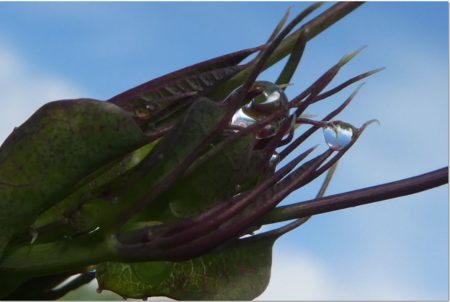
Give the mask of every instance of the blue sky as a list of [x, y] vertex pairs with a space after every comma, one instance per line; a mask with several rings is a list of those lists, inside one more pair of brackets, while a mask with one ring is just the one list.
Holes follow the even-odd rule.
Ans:
[[[0, 141], [45, 102], [57, 99], [85, 97], [104, 99], [160, 75], [202, 60], [264, 42], [287, 8], [292, 4], [294, 14], [305, 7], [306, 3], [273, 2], [187, 3], [11, 3], [2, 2], [0, 8]], [[337, 193], [408, 177], [448, 165], [448, 3], [399, 3], [379, 2], [365, 4], [308, 44], [301, 65], [288, 90], [288, 96], [293, 97], [345, 54], [367, 44], [368, 48], [344, 68], [333, 83], [337, 84], [357, 74], [383, 65], [387, 69], [369, 79], [354, 101], [339, 118], [357, 126], [372, 118], [380, 119], [381, 126], [372, 125], [340, 163], [328, 193]], [[448, 299], [448, 187], [444, 186], [427, 192], [380, 203], [317, 216], [301, 228], [279, 240], [274, 252], [273, 274], [271, 283], [260, 299], [391, 299]], [[313, 106], [308, 113], [324, 116], [351, 93], [350, 88], [328, 101]], [[314, 196], [320, 181], [288, 197], [285, 203], [304, 200]], [[260, 78], [274, 81], [281, 67], [277, 65]], [[325, 148], [323, 139], [319, 133], [311, 139], [309, 146], [319, 143]]]

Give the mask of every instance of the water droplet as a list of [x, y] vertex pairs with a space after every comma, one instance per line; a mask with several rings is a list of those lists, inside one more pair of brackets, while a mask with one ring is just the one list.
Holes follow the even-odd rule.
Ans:
[[30, 233], [32, 237], [31, 242], [30, 240], [30, 244], [33, 244], [36, 240], [38, 238], [38, 234], [37, 230], [33, 229], [32, 230], [31, 228]]
[[276, 152], [272, 154], [270, 159], [269, 160], [269, 165], [271, 168], [275, 168], [276, 166], [280, 161], [280, 157], [278, 153]]
[[249, 126], [255, 123], [257, 121], [251, 117], [244, 112], [242, 108], [241, 108], [234, 114], [231, 121], [231, 125], [236, 126], [242, 127], [244, 128]]
[[100, 227], [96, 226], [98, 227], [96, 227], [88, 232], [88, 234], [90, 234], [94, 233], [100, 229]]
[[323, 132], [325, 140], [329, 147], [333, 150], [337, 151], [341, 150], [347, 146], [352, 141], [355, 134], [357, 130], [353, 125], [340, 121], [328, 122], [328, 126], [323, 128]]
[[276, 110], [280, 108], [286, 107], [286, 114], [279, 119], [267, 125], [261, 130], [257, 132], [256, 137], [258, 139], [270, 138], [276, 134], [280, 128], [281, 124], [287, 117], [289, 113], [287, 109], [288, 100], [283, 91], [276, 84], [266, 81], [256, 81], [253, 87], [262, 89], [262, 93], [254, 98], [245, 106], [237, 111], [232, 118], [231, 125], [243, 127], [247, 127], [253, 124], [257, 121], [263, 120], [266, 117], [271, 114]]
[[253, 86], [253, 87], [261, 89], [262, 93], [251, 100], [248, 107], [252, 110], [270, 114], [281, 107], [286, 107], [288, 103], [288, 99], [283, 90], [279, 88], [279, 86], [271, 82], [267, 81], [256, 81]]
[[236, 183], [235, 190], [235, 191], [239, 192], [241, 189], [241, 185], [237, 184]]

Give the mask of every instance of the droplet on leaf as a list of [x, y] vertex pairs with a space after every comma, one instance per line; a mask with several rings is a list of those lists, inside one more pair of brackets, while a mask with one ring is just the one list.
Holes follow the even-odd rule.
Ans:
[[280, 108], [286, 108], [286, 114], [279, 119], [267, 125], [262, 129], [256, 133], [256, 139], [262, 139], [269, 138], [275, 135], [279, 131], [281, 124], [287, 117], [289, 113], [287, 108], [288, 100], [282, 89], [279, 88], [276, 84], [266, 81], [256, 81], [252, 88], [261, 88], [262, 93], [252, 99], [242, 108], [237, 111], [232, 118], [231, 125], [243, 127], [247, 127], [258, 121], [262, 120]]
[[251, 100], [249, 104], [249, 109], [260, 112], [268, 114], [272, 113], [276, 110], [282, 107], [286, 107], [288, 104], [288, 100], [283, 90], [279, 88], [279, 86], [271, 82], [267, 81], [256, 81], [253, 86], [254, 88], [258, 88], [262, 90], [262, 93]]
[[269, 165], [271, 168], [275, 168], [278, 163], [280, 162], [280, 157], [278, 153], [276, 152], [272, 154], [270, 159], [269, 161]]
[[31, 228], [30, 233], [32, 236], [32, 240], [31, 238], [30, 244], [33, 244], [36, 240], [38, 238], [38, 234], [37, 230], [33, 229], [32, 230]]
[[357, 129], [352, 125], [348, 123], [339, 121], [328, 122], [328, 126], [324, 127], [323, 130], [324, 137], [326, 142], [331, 149], [337, 151], [341, 150], [351, 143], [353, 139], [355, 134], [357, 133]]

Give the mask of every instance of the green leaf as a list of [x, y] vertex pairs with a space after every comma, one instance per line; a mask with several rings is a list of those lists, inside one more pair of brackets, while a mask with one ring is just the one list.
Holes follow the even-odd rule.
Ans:
[[[176, 182], [167, 193], [163, 194], [153, 205], [140, 215], [140, 219], [145, 220], [158, 220], [166, 222], [168, 218], [192, 216], [201, 212], [216, 203], [227, 199], [240, 192], [240, 184], [247, 183], [249, 178], [253, 179], [258, 171], [247, 171], [253, 148], [254, 134], [249, 134], [230, 144], [225, 144], [214, 146], [202, 157], [200, 157], [187, 173]], [[242, 171], [253, 172], [255, 173], [245, 173]]]
[[[57, 275], [40, 277], [38, 278], [30, 278], [19, 287], [13, 292], [6, 297], [5, 296], [5, 300], [37, 300], [36, 297], [40, 297], [43, 293], [49, 291], [57, 286], [66, 279], [71, 276], [66, 274], [59, 274]], [[6, 278], [11, 279], [11, 274]]]
[[[184, 170], [176, 171], [183, 165], [187, 167], [193, 162], [186, 160], [194, 153], [200, 150], [199, 147], [204, 145], [205, 138], [209, 137], [221, 127], [223, 118], [228, 110], [205, 98], [201, 98], [190, 107], [190, 109], [175, 128], [163, 138], [159, 142], [146, 158], [142, 160], [139, 164], [120, 177], [102, 187], [90, 201], [84, 203], [80, 211], [79, 219], [76, 223], [80, 229], [88, 230], [100, 226], [105, 230], [110, 229], [120, 219], [126, 221], [147, 206], [148, 198], [162, 187], [167, 188], [160, 191], [162, 195], [178, 178], [174, 174], [181, 176]], [[150, 206], [155, 202], [150, 200]], [[158, 196], [149, 198], [158, 198]]]
[[[115, 161], [99, 169], [84, 179], [77, 185], [78, 189], [46, 211], [37, 218], [32, 227], [35, 232], [36, 239], [34, 244], [46, 242], [72, 235], [84, 230], [76, 223], [76, 219], [72, 218], [72, 223], [69, 224], [66, 218], [74, 215], [83, 202], [90, 199], [95, 198], [95, 193], [100, 187], [124, 174], [127, 171], [134, 167], [145, 158], [159, 141], [154, 141], [128, 154], [123, 158]], [[41, 233], [39, 231], [58, 221], [62, 223], [48, 231]], [[30, 238], [30, 234], [24, 234], [21, 238]]]
[[267, 287], [270, 277], [272, 257], [272, 246], [276, 239], [272, 237], [266, 237], [256, 240], [240, 240], [236, 243], [223, 247], [203, 256], [192, 260], [180, 262], [156, 262], [134, 263], [128, 264], [124, 263], [108, 262], [97, 266], [97, 278], [100, 288], [113, 291], [122, 296], [130, 298], [143, 298], [153, 296], [167, 296], [174, 299], [185, 300], [252, 300], [261, 294]]
[[2, 285], [0, 288], [0, 299], [4, 299], [6, 297], [10, 294], [23, 283], [27, 280], [26, 276], [20, 275], [15, 275], [7, 274], [9, 275], [4, 274], [0, 274], [0, 281]]
[[0, 256], [13, 235], [26, 231], [38, 216], [70, 193], [78, 182], [92, 172], [108, 163], [145, 143], [145, 137], [143, 133], [126, 112], [112, 104], [95, 100], [82, 99], [51, 102], [42, 107], [8, 137], [0, 149]]

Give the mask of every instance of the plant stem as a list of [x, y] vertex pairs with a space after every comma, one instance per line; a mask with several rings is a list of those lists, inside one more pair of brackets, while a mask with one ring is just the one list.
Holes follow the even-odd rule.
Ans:
[[315, 215], [376, 202], [412, 194], [431, 189], [448, 183], [448, 166], [428, 173], [405, 179], [371, 187], [311, 200], [276, 208], [270, 212], [262, 219], [257, 224], [267, 224]]
[[[304, 31], [304, 40], [308, 41], [312, 39], [327, 28], [332, 25], [351, 12], [364, 3], [365, 2], [339, 2], [301, 27], [296, 31], [287, 37], [277, 48], [271, 55], [266, 64], [264, 69], [268, 68], [279, 61], [292, 52], [294, 46], [300, 35]], [[210, 96], [214, 99], [222, 99], [230, 91], [242, 84], [249, 74], [251, 69], [247, 68], [240, 72], [221, 86], [219, 91], [218, 91]]]
[[0, 264], [0, 275], [15, 274], [26, 274], [27, 278], [38, 276], [42, 276], [74, 271], [76, 272], [87, 266], [101, 262], [116, 259], [115, 250], [115, 239], [106, 239], [98, 235], [93, 234], [73, 239], [67, 239], [60, 241], [42, 244], [30, 245], [15, 248], [6, 253]]

